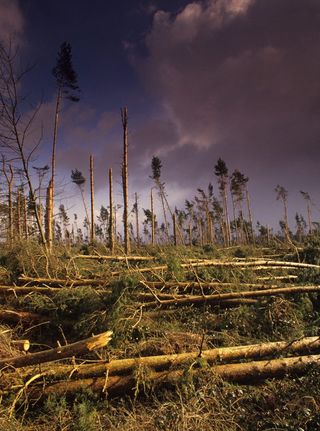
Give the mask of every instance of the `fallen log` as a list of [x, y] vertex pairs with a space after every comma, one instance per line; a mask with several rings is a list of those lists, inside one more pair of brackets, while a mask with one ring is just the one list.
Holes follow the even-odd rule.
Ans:
[[23, 275], [18, 278], [18, 282], [24, 284], [32, 284], [37, 285], [41, 284], [50, 286], [63, 287], [89, 286], [106, 286], [110, 283], [104, 279], [66, 279], [44, 278], [34, 278]]
[[70, 259], [81, 259], [103, 261], [153, 261], [157, 259], [153, 256], [129, 256], [131, 255], [125, 256], [117, 256], [107, 255], [109, 256], [101, 255], [78, 255], [70, 257]]
[[263, 281], [280, 280], [293, 280], [298, 278], [300, 276], [294, 275], [288, 274], [290, 275], [276, 276], [267, 276], [257, 277], [257, 281]]
[[[174, 288], [175, 292], [184, 293], [195, 290], [208, 291], [212, 290], [217, 291], [223, 289], [237, 289], [241, 288], [248, 289], [275, 289], [280, 287], [277, 285], [258, 283], [230, 283], [208, 282], [157, 282], [141, 281], [139, 285], [153, 289], [161, 291], [172, 290]], [[290, 285], [286, 287], [293, 287]]]
[[[141, 367], [147, 367], [157, 371], [162, 371], [186, 365], [196, 360], [200, 357], [210, 365], [231, 361], [249, 359], [265, 358], [277, 354], [284, 355], [306, 352], [314, 352], [320, 349], [320, 337], [306, 337], [299, 340], [288, 342], [284, 341], [254, 344], [250, 345], [216, 348], [208, 350], [193, 352], [176, 354], [153, 356], [114, 360], [107, 362], [95, 364], [85, 364], [76, 366], [72, 365], [55, 365], [46, 369], [41, 366], [41, 370], [44, 376], [49, 376], [57, 379], [98, 377], [106, 373], [110, 376], [117, 375], [124, 375], [130, 373], [135, 369]], [[26, 370], [26, 375], [34, 374], [34, 369]]]
[[293, 286], [291, 287], [284, 287], [252, 291], [232, 292], [209, 295], [189, 295], [182, 298], [166, 299], [152, 302], [148, 302], [143, 305], [144, 308], [161, 307], [180, 306], [193, 305], [205, 303], [215, 304], [228, 299], [254, 298], [266, 296], [294, 294], [303, 293], [320, 292], [320, 286]]
[[[212, 372], [212, 378], [219, 377], [225, 380], [233, 382], [251, 384], [269, 378], [279, 378], [291, 374], [301, 374], [306, 372], [310, 366], [319, 366], [320, 362], [320, 355], [311, 355], [309, 356], [303, 356], [262, 361], [254, 361], [246, 363], [238, 363], [213, 366], [207, 370]], [[110, 396], [119, 395], [135, 390], [135, 395], [140, 381], [130, 375], [120, 376], [106, 376], [100, 377], [58, 382], [49, 384], [45, 386], [39, 385], [30, 386], [26, 391], [28, 395], [28, 399], [37, 399], [54, 394], [58, 396], [67, 395], [72, 395], [81, 390], [90, 390], [94, 392], [103, 392]], [[155, 385], [164, 384], [177, 384], [181, 378], [185, 377], [186, 373], [184, 369], [171, 371], [149, 371], [143, 378], [142, 385], [149, 382]], [[203, 373], [203, 369], [190, 368], [187, 373], [195, 376], [199, 373]]]
[[1, 309], [0, 312], [0, 321], [10, 324], [20, 324], [27, 325], [37, 323], [49, 323], [49, 320], [47, 318], [37, 314], [29, 312], [21, 311], [5, 310]]
[[25, 295], [33, 293], [43, 294], [50, 295], [55, 293], [61, 290], [60, 288], [47, 287], [31, 286], [27, 287], [11, 286], [0, 286], [0, 296], [12, 295], [17, 296], [21, 295]]
[[[152, 302], [156, 299], [160, 300], [160, 302], [170, 300], [174, 301], [176, 300], [193, 298], [194, 296], [190, 295], [180, 294], [176, 295], [164, 294], [158, 294], [154, 295], [150, 293], [139, 293], [134, 297], [138, 300], [143, 304]], [[255, 299], [249, 298], [237, 298], [235, 299], [226, 299], [219, 302], [219, 306], [223, 307], [243, 305], [252, 305], [258, 303], [259, 301]], [[203, 296], [204, 298], [207, 296]]]
[[101, 334], [71, 344], [40, 352], [30, 354], [25, 356], [1, 359], [0, 362], [0, 368], [9, 367], [18, 368], [54, 361], [71, 357], [81, 354], [88, 353], [92, 351], [106, 346], [112, 338], [112, 331], [108, 331]]
[[30, 341], [26, 339], [22, 340], [11, 340], [10, 344], [15, 348], [18, 350], [26, 352], [29, 350], [30, 346]]
[[[242, 269], [250, 267], [259, 267], [259, 269], [268, 269], [281, 268], [285, 269], [302, 268], [307, 268], [320, 269], [320, 265], [309, 264], [296, 262], [292, 262], [269, 260], [264, 260], [260, 260], [244, 262], [246, 261], [239, 262], [235, 261], [228, 261], [210, 260], [198, 262], [181, 263], [180, 266], [181, 268], [188, 269], [200, 267], [227, 267], [234, 268], [238, 267]], [[134, 273], [142, 273], [162, 271], [168, 270], [168, 265], [162, 265], [158, 266], [148, 267], [128, 270]], [[123, 272], [119, 271], [111, 272], [112, 276], [118, 276]]]

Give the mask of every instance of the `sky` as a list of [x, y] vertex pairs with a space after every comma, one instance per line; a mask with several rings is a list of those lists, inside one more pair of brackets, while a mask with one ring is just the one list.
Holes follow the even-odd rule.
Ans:
[[[153, 155], [159, 156], [163, 164], [162, 177], [166, 184], [170, 205], [183, 207], [185, 198], [191, 200], [198, 188], [206, 188], [211, 181], [218, 195], [214, 167], [219, 157], [224, 158], [230, 173], [237, 168], [248, 176], [255, 220], [276, 227], [282, 212], [281, 202], [276, 201], [275, 187], [279, 184], [287, 189], [291, 228], [294, 229], [294, 214], [298, 211], [305, 215], [305, 204], [299, 190], [309, 191], [313, 201], [313, 220], [319, 221], [320, 189], [320, 2], [316, 0], [138, 0], [87, 0], [0, 0], [0, 40], [14, 37], [24, 62], [35, 65], [21, 88], [35, 103], [42, 99], [42, 107], [35, 126], [44, 128], [43, 141], [35, 165], [49, 164], [52, 141], [56, 85], [51, 72], [61, 43], [67, 41], [72, 45], [73, 61], [81, 90], [79, 103], [64, 102], [58, 136], [57, 165], [61, 190], [57, 199], [73, 212], [77, 207], [74, 187], [70, 182], [71, 170], [77, 168], [88, 178], [89, 153], [95, 156], [95, 181], [97, 196], [97, 212], [100, 204], [107, 206], [107, 170], [113, 168], [116, 184], [120, 185], [122, 138], [120, 108], [127, 105], [129, 113], [129, 177], [131, 202], [134, 192], [138, 192], [142, 206], [146, 208], [149, 191], [152, 185], [150, 164]], [[115, 198], [122, 203], [119, 190]]]

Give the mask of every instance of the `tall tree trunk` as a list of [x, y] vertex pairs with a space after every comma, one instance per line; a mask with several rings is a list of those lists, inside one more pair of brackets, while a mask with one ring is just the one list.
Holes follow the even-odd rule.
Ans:
[[173, 240], [174, 246], [177, 246], [177, 232], [176, 215], [174, 214], [172, 215], [173, 227]]
[[95, 239], [95, 230], [94, 211], [94, 164], [93, 157], [94, 156], [90, 155], [90, 187], [91, 207], [91, 214], [90, 233], [90, 242], [93, 243]]
[[164, 219], [165, 229], [166, 234], [167, 238], [167, 241], [170, 242], [170, 237], [168, 223], [166, 214], [165, 203], [165, 193], [162, 185], [159, 180], [158, 182], [159, 192], [162, 206]]
[[189, 223], [188, 233], [189, 239], [189, 245], [192, 246], [192, 225], [193, 224]]
[[239, 244], [239, 236], [238, 223], [236, 217], [236, 206], [234, 197], [232, 193], [231, 194], [232, 206], [234, 222], [235, 236], [235, 243], [238, 244]]
[[109, 209], [110, 213], [109, 222], [109, 245], [111, 254], [115, 253], [114, 252], [114, 214], [113, 193], [113, 185], [112, 168], [109, 168]]
[[9, 168], [10, 174], [7, 173], [5, 160], [4, 157], [2, 161], [3, 165], [3, 172], [6, 178], [7, 183], [8, 187], [8, 224], [7, 239], [9, 243], [11, 247], [13, 243], [13, 214], [12, 193], [12, 188], [14, 177], [13, 169], [11, 164], [9, 164]]
[[311, 209], [310, 204], [311, 203], [307, 202], [307, 211], [308, 221], [308, 225], [309, 235], [312, 235], [312, 224]]
[[138, 200], [138, 196], [136, 191], [135, 193], [135, 205], [136, 213], [135, 211], [136, 227], [136, 236], [137, 246], [140, 247], [140, 238], [139, 221], [139, 213]]
[[53, 191], [52, 184], [52, 180], [50, 180], [47, 188], [46, 199], [46, 206], [45, 227], [45, 231], [48, 250], [49, 251], [53, 250], [52, 249], [53, 239], [53, 206], [53, 196], [52, 198]]
[[121, 110], [121, 114], [123, 129], [123, 152], [122, 175], [123, 196], [124, 206], [123, 218], [124, 234], [124, 243], [125, 253], [128, 254], [130, 253], [130, 243], [129, 228], [128, 217], [129, 213], [128, 206], [128, 111], [126, 106]]
[[155, 244], [155, 220], [154, 209], [153, 194], [152, 187], [151, 190], [150, 196], [151, 202], [151, 241], [153, 247]]
[[16, 216], [17, 224], [17, 234], [19, 242], [21, 239], [21, 191], [19, 188], [17, 196], [17, 212]]
[[[61, 101], [62, 91], [61, 86], [59, 86], [57, 94], [55, 112], [54, 126], [53, 141], [52, 151], [51, 170], [51, 177], [52, 197], [52, 201], [51, 205], [54, 212], [54, 205], [55, 183], [56, 161], [56, 151], [57, 137], [58, 131], [59, 117], [59, 113]], [[53, 223], [53, 218], [51, 219], [52, 223]]]
[[227, 190], [226, 185], [224, 185], [223, 190], [223, 196], [224, 210], [225, 222], [226, 230], [226, 234], [227, 244], [230, 245], [231, 243], [231, 235], [230, 224], [228, 207], [227, 196]]
[[286, 199], [283, 200], [284, 208], [284, 214], [285, 230], [285, 234], [287, 242], [291, 243], [291, 240], [289, 232], [288, 217], [287, 203]]
[[23, 223], [24, 237], [27, 241], [28, 237], [28, 215], [27, 200], [24, 194], [23, 195]]
[[249, 192], [247, 186], [245, 190], [246, 195], [247, 209], [249, 218], [250, 232], [251, 240], [254, 245], [255, 243], [255, 236], [253, 226], [253, 219], [251, 205], [250, 197]]

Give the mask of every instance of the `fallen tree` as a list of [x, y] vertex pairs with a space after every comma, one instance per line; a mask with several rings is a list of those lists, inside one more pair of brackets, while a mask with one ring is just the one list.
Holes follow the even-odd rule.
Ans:
[[294, 286], [292, 287], [284, 287], [252, 291], [232, 292], [209, 295], [186, 295], [182, 298], [178, 297], [171, 299], [157, 300], [153, 302], [148, 302], [143, 306], [146, 308], [150, 308], [160, 306], [160, 307], [181, 306], [206, 303], [212, 304], [231, 299], [252, 298], [264, 297], [265, 296], [296, 294], [303, 293], [320, 292], [320, 286]]
[[[108, 376], [119, 375], [124, 375], [132, 372], [139, 367], [146, 367], [157, 371], [168, 370], [177, 367], [184, 366], [200, 359], [204, 360], [210, 365], [230, 361], [238, 360], [264, 358], [277, 354], [284, 355], [306, 352], [314, 352], [320, 349], [320, 337], [306, 337], [302, 339], [289, 342], [284, 341], [254, 344], [250, 345], [228, 347], [216, 348], [208, 350], [194, 352], [175, 354], [121, 359], [95, 364], [69, 365], [60, 365], [56, 364], [47, 368], [41, 367], [42, 375], [52, 377], [56, 379], [61, 379], [98, 377], [107, 374]], [[34, 374], [34, 369], [25, 370], [25, 375], [30, 375]]]
[[[88, 286], [106, 286], [110, 283], [104, 279], [69, 279], [47, 278], [41, 278], [43, 277], [36, 278], [23, 275], [18, 278], [18, 282], [25, 285], [28, 284], [35, 285], [44, 284], [42, 285], [61, 287], [67, 287]], [[29, 286], [24, 286], [27, 287]]]
[[103, 261], [125, 261], [123, 262], [130, 261], [152, 261], [156, 260], [156, 258], [152, 256], [135, 256], [131, 255], [125, 256], [117, 256], [107, 255], [109, 256], [101, 255], [76, 255], [71, 257], [69, 258], [71, 259], [81, 259]]
[[30, 355], [1, 359], [0, 362], [0, 368], [8, 367], [19, 368], [59, 360], [90, 352], [97, 349], [104, 347], [108, 344], [112, 336], [112, 331], [108, 331], [101, 334], [67, 345], [35, 353], [29, 354]]
[[49, 323], [49, 320], [45, 317], [38, 314], [29, 312], [8, 310], [0, 309], [0, 321], [9, 324], [20, 324], [27, 325], [37, 323]]
[[[44, 386], [43, 384], [30, 386], [26, 391], [29, 399], [37, 399], [54, 394], [59, 396], [66, 395], [73, 395], [80, 390], [90, 390], [94, 392], [103, 392], [110, 396], [117, 395], [122, 395], [132, 391], [136, 394], [140, 383], [142, 388], [149, 384], [156, 385], [162, 384], [176, 385], [185, 375], [195, 376], [199, 373], [203, 373], [204, 369], [197, 369], [190, 366], [188, 371], [182, 369], [170, 371], [149, 371], [142, 376], [140, 380], [131, 375], [119, 376], [121, 375], [110, 376], [107, 374], [103, 377], [98, 377], [66, 381], [55, 382]], [[212, 378], [220, 377], [225, 380], [234, 382], [251, 384], [257, 381], [269, 378], [276, 378], [283, 377], [290, 374], [300, 374], [306, 372], [310, 366], [319, 366], [320, 362], [320, 355], [310, 355], [308, 356], [303, 356], [262, 361], [256, 361], [213, 366], [206, 371], [212, 371]]]

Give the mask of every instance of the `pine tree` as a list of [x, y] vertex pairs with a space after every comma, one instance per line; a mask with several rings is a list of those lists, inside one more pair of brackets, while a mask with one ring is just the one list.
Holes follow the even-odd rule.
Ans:
[[52, 73], [56, 81], [57, 88], [56, 105], [55, 109], [54, 128], [51, 168], [52, 192], [53, 198], [54, 200], [55, 184], [56, 156], [57, 134], [58, 134], [59, 116], [61, 109], [62, 100], [64, 99], [73, 102], [77, 102], [80, 100], [78, 95], [80, 90], [77, 79], [77, 75], [73, 68], [72, 57], [72, 49], [70, 44], [66, 42], [63, 42], [60, 47], [57, 58], [56, 66], [53, 68]]

